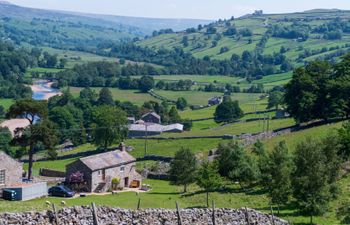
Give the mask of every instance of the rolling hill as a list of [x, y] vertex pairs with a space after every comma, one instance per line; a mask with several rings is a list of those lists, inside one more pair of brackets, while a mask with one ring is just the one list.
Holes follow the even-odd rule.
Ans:
[[264, 55], [274, 55], [274, 53], [281, 53], [290, 61], [295, 65], [302, 65], [306, 62], [320, 58], [329, 60], [343, 54], [349, 50], [350, 32], [350, 11], [339, 10], [317, 9], [298, 13], [282, 14], [263, 14], [258, 11], [256, 13], [244, 16], [240, 18], [225, 20], [221, 20], [202, 27], [188, 29], [180, 32], [167, 33], [154, 36], [138, 42], [137, 44], [144, 47], [150, 47], [156, 49], [167, 49], [180, 48], [196, 57], [201, 59], [206, 56], [212, 59], [222, 60], [231, 59], [233, 53], [241, 56], [244, 51], [254, 52]]
[[141, 37], [151, 34], [153, 30], [168, 28], [176, 30], [180, 30], [190, 26], [194, 26], [199, 24], [209, 22], [204, 20], [195, 20], [159, 19], [145, 18], [127, 17], [103, 15], [85, 14], [79, 13], [38, 9], [23, 7], [6, 2], [0, 0], [0, 37], [4, 40], [11, 40], [19, 44], [28, 44], [36, 46], [47, 46], [61, 48], [66, 48], [85, 49], [107, 41], [110, 42], [129, 41], [136, 37]]

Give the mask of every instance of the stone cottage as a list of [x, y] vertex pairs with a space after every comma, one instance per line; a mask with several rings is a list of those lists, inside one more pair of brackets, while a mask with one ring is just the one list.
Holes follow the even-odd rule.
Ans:
[[120, 181], [119, 186], [122, 187], [140, 187], [142, 178], [136, 171], [136, 159], [129, 154], [126, 150], [123, 144], [119, 151], [117, 150], [108, 152], [86, 157], [78, 159], [78, 160], [66, 166], [66, 182], [70, 183], [71, 178], [72, 174], [79, 172], [83, 174], [84, 181], [87, 183], [87, 190], [90, 192], [94, 192], [98, 193], [108, 191], [112, 186], [112, 179], [117, 177]]
[[208, 100], [208, 105], [212, 105], [210, 106], [221, 104], [223, 102], [223, 98], [221, 97], [213, 97]]
[[17, 184], [21, 183], [22, 181], [23, 164], [15, 160], [2, 151], [0, 151], [0, 191], [4, 188], [10, 187]]
[[161, 124], [161, 117], [157, 114], [155, 112], [152, 112], [142, 115], [141, 120], [142, 120], [147, 123]]

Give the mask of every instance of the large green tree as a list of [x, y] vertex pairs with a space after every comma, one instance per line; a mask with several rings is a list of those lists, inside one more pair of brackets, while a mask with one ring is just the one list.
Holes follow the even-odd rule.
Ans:
[[313, 223], [313, 216], [323, 214], [327, 210], [329, 202], [331, 199], [330, 185], [329, 181], [330, 181], [329, 173], [327, 170], [327, 159], [321, 148], [321, 144], [313, 139], [309, 138], [299, 144], [298, 144], [296, 148], [294, 161], [295, 169], [292, 175], [293, 196], [297, 201], [298, 206], [305, 214], [310, 216], [310, 222]]
[[202, 164], [199, 168], [197, 173], [196, 180], [197, 185], [203, 189], [206, 193], [206, 199], [207, 207], [209, 207], [209, 192], [212, 192], [217, 190], [222, 187], [223, 183], [223, 181], [219, 173], [218, 172], [218, 167], [216, 163], [211, 163], [206, 161], [202, 163]]
[[285, 142], [283, 141], [279, 143], [269, 155], [269, 161], [268, 165], [269, 173], [271, 179], [269, 183], [267, 183], [267, 188], [269, 191], [269, 196], [273, 204], [277, 204], [279, 210], [279, 206], [287, 203], [292, 192], [291, 178], [292, 168], [293, 162], [292, 164], [292, 159], [288, 153], [288, 149]]
[[[33, 160], [34, 150], [35, 144], [44, 138], [39, 136], [34, 132], [38, 132], [38, 129], [43, 128], [38, 125], [41, 121], [46, 121], [47, 119], [48, 110], [47, 101], [38, 101], [31, 99], [24, 99], [18, 100], [9, 108], [7, 115], [8, 118], [15, 118], [22, 117], [26, 118], [29, 122], [29, 127], [25, 129], [27, 135], [21, 135], [21, 130], [17, 130], [15, 139], [20, 139], [23, 144], [30, 147], [28, 153], [29, 157], [28, 168], [28, 179], [32, 179], [32, 174]], [[40, 119], [36, 125], [34, 125], [36, 119]]]
[[127, 121], [125, 112], [118, 108], [114, 106], [103, 105], [98, 107], [94, 108], [92, 113], [93, 127], [93, 141], [96, 145], [104, 148], [106, 151], [110, 145], [119, 143], [124, 140], [127, 136]]
[[143, 92], [147, 92], [153, 88], [154, 88], [155, 83], [153, 77], [149, 76], [142, 76], [139, 82], [139, 89]]
[[184, 185], [184, 192], [187, 192], [187, 186], [195, 181], [197, 165], [197, 160], [194, 154], [187, 148], [182, 148], [178, 151], [177, 151], [173, 160], [171, 163], [171, 167], [169, 172], [170, 178], [173, 184], [178, 185]]
[[98, 104], [101, 105], [114, 105], [114, 102], [113, 97], [111, 91], [107, 88], [102, 88], [100, 91], [98, 100], [97, 101]]
[[239, 106], [239, 105], [238, 101], [232, 101], [231, 98], [227, 97], [226, 97], [222, 103], [218, 105], [216, 109], [214, 114], [214, 118], [215, 122], [219, 123], [224, 122], [233, 122], [238, 119], [242, 117], [244, 114], [242, 110]]
[[268, 103], [267, 109], [270, 109], [275, 108], [277, 110], [279, 106], [283, 104], [283, 92], [279, 91], [274, 91], [269, 94]]

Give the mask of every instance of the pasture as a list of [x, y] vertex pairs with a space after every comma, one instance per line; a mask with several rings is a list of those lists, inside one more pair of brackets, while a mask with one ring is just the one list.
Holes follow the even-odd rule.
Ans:
[[[143, 93], [138, 91], [139, 90], [123, 90], [116, 88], [110, 88], [110, 90], [114, 99], [114, 100], [118, 100], [123, 102], [125, 101], [129, 101], [135, 104], [140, 106], [144, 104], [144, 102], [149, 101], [159, 101], [147, 93]], [[76, 97], [80, 95], [79, 94], [82, 89], [83, 88], [71, 87], [70, 86], [69, 90], [72, 95]], [[97, 94], [102, 89], [100, 88], [92, 88]]]

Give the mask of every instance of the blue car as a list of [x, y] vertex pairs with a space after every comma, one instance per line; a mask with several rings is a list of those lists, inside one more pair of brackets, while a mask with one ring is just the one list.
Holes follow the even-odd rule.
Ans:
[[48, 193], [50, 196], [61, 197], [74, 197], [74, 196], [76, 193], [68, 188], [62, 185], [58, 185], [60, 186], [56, 186], [49, 188]]

